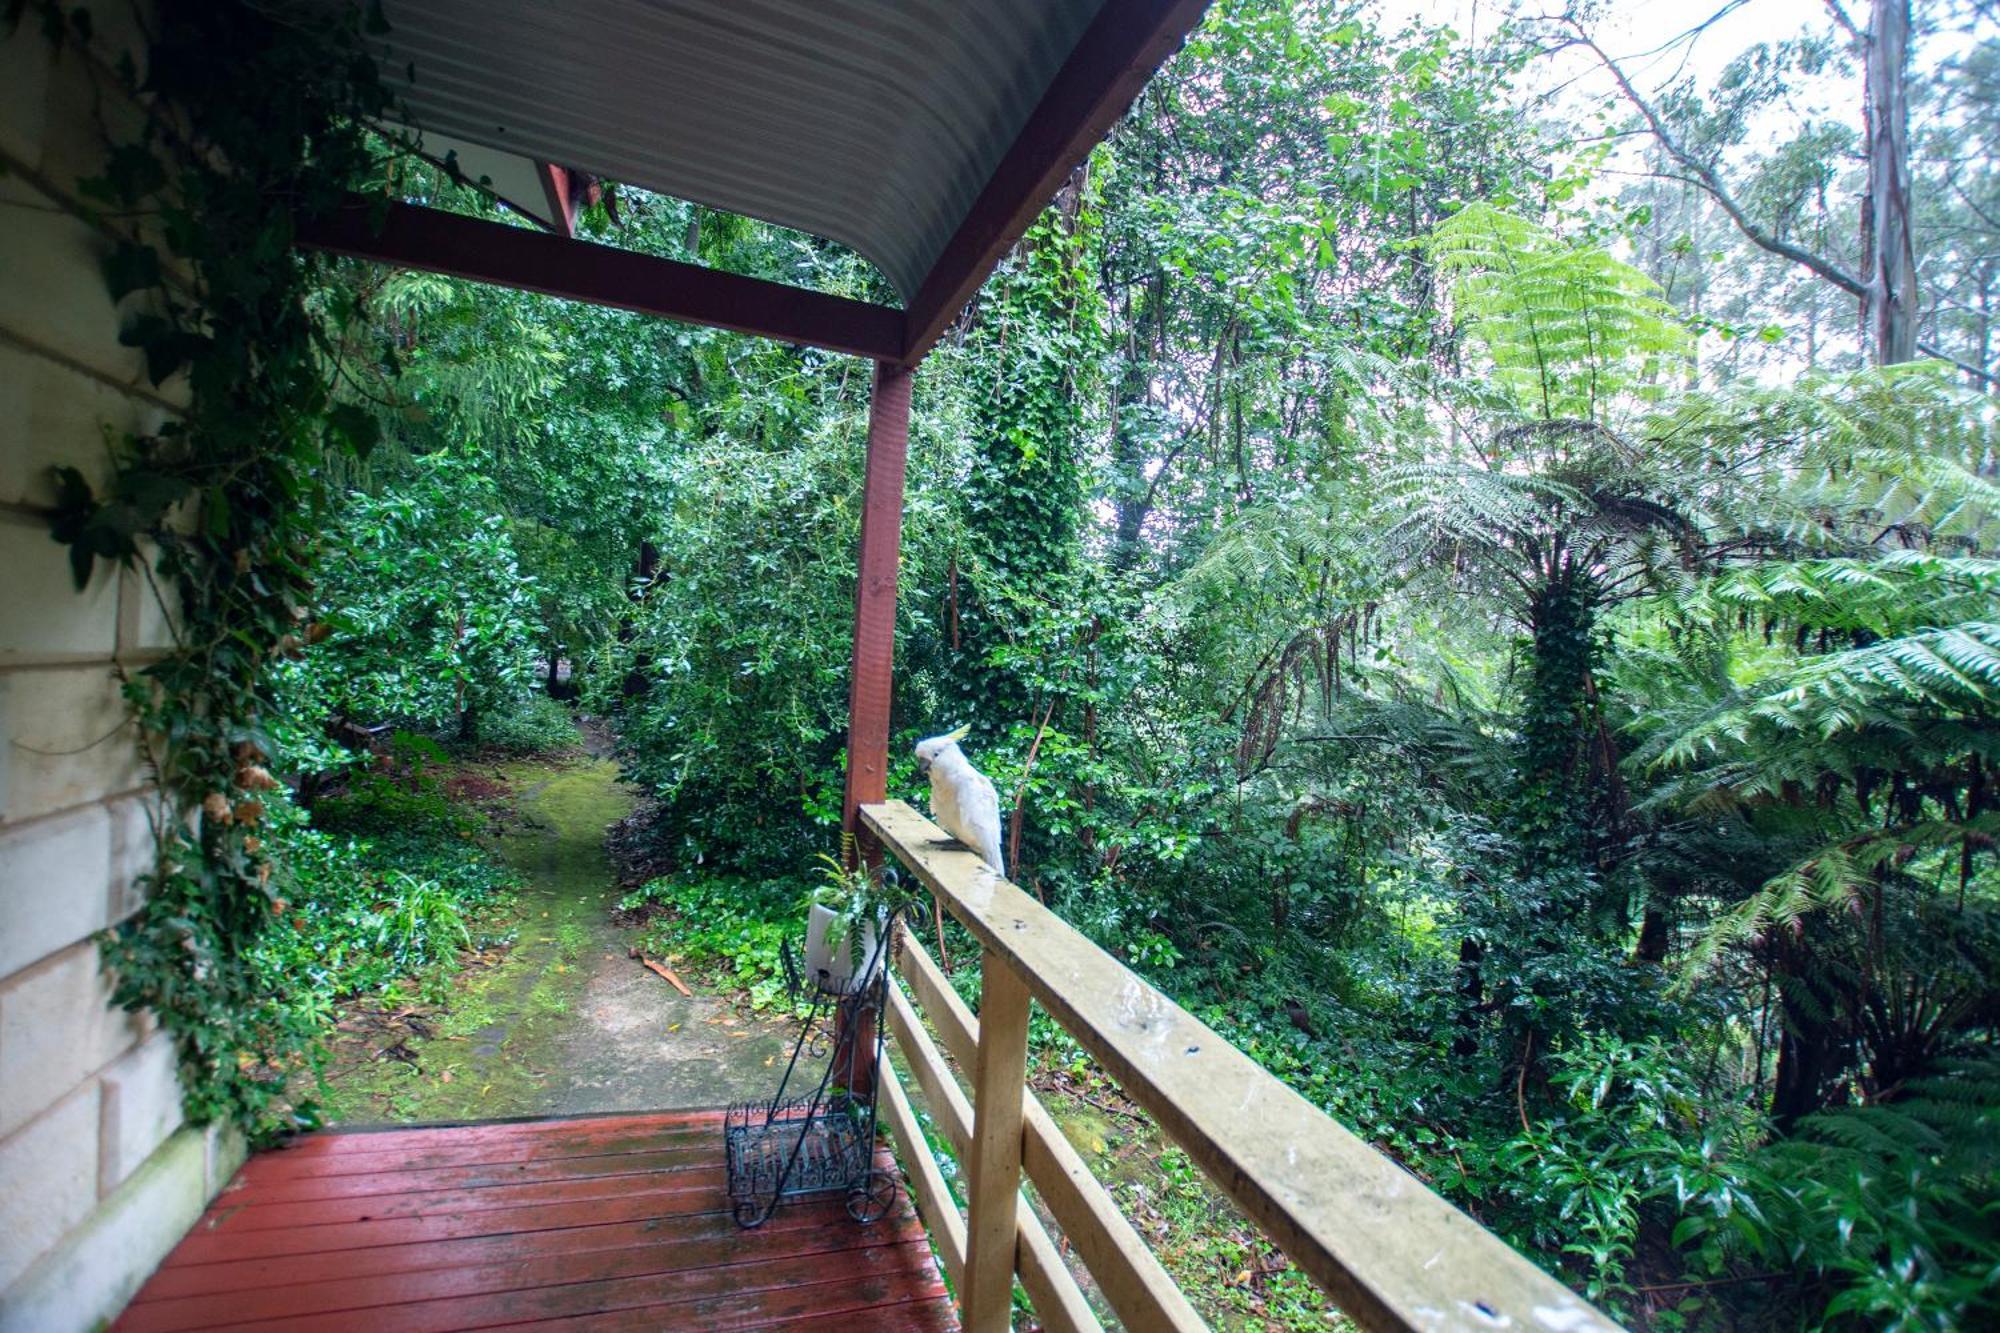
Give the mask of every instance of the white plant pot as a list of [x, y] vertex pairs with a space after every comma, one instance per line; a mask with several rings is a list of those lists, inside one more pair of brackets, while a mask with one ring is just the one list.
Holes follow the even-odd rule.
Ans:
[[[810, 909], [806, 940], [806, 970], [809, 978], [842, 991], [854, 988], [856, 970], [846, 925], [832, 909], [816, 904]], [[882, 963], [879, 923], [862, 922], [862, 980], [873, 976]]]

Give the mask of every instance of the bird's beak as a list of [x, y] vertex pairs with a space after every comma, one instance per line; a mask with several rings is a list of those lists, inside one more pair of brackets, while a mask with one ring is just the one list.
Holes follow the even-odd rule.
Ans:
[[931, 766], [930, 761], [920, 756], [916, 762], [918, 773], [922, 776], [928, 776]]

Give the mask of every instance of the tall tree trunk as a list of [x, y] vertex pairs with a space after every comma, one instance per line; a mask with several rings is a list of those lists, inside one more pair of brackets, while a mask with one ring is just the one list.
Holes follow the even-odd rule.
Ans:
[[1837, 998], [1815, 982], [1817, 969], [1806, 941], [1778, 934], [1771, 968], [1777, 983], [1777, 1014], [1780, 1030], [1771, 1106], [1772, 1121], [1781, 1134], [1790, 1134], [1801, 1118], [1827, 1108], [1840, 1086], [1839, 1077], [1852, 1063], [1836, 1011]]
[[1451, 1047], [1452, 1055], [1462, 1063], [1478, 1054], [1480, 1018], [1485, 1000], [1482, 966], [1484, 947], [1470, 935], [1461, 939], [1456, 975], [1459, 1000], [1456, 1021], [1457, 1030]]
[[1135, 567], [1142, 552], [1143, 529], [1152, 488], [1146, 469], [1150, 456], [1148, 433], [1155, 350], [1152, 339], [1165, 319], [1165, 277], [1160, 275], [1151, 283], [1137, 285], [1134, 306], [1128, 316], [1129, 326], [1114, 407], [1113, 464], [1115, 531], [1110, 560], [1115, 571], [1125, 572]]
[[1649, 899], [1642, 913], [1641, 926], [1634, 953], [1635, 960], [1643, 963], [1662, 964], [1670, 951], [1671, 933], [1665, 909], [1659, 902]]
[[1891, 365], [1915, 359], [1917, 347], [1918, 290], [1911, 223], [1908, 148], [1907, 63], [1911, 24], [1910, 0], [1875, 0], [1866, 45], [1866, 150], [1868, 170], [1863, 219], [1864, 332], [1875, 365]]
[[[652, 541], [642, 540], [636, 555], [632, 578], [628, 590], [628, 598], [635, 605], [643, 600], [658, 572], [661, 557], [659, 549]], [[650, 684], [650, 657], [643, 652], [636, 652], [622, 686], [622, 697], [633, 698], [646, 694]], [[636, 629], [632, 615], [621, 618], [618, 635], [621, 642], [629, 642], [635, 637]]]

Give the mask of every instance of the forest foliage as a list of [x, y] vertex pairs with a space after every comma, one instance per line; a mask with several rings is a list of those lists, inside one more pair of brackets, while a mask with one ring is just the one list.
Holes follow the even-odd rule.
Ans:
[[[1019, 818], [1017, 878], [1306, 1093], [1555, 1270], [1625, 1314], [1666, 1324], [1967, 1323], [1994, 1314], [1997, 913], [1994, 705], [2000, 682], [1992, 400], [1938, 363], [1876, 368], [1820, 329], [1801, 339], [1796, 305], [1691, 298], [1751, 279], [1755, 257], [1658, 243], [1663, 185], [1604, 189], [1569, 127], [1529, 119], [1512, 93], [1537, 75], [1532, 41], [1383, 27], [1360, 9], [1225, 2], [1058, 197], [918, 377], [898, 635], [895, 791], [919, 795], [900, 742], [956, 724]], [[489, 705], [450, 689], [517, 690], [526, 656], [570, 662], [587, 706], [617, 718], [626, 774], [657, 799], [656, 851], [754, 985], [799, 884], [836, 834], [867, 374], [848, 359], [426, 278], [382, 277], [371, 309], [408, 333], [383, 430], [408, 461], [369, 468], [322, 588], [343, 604], [325, 671], [345, 715], [452, 723]], [[586, 224], [622, 245], [879, 300], [880, 277], [838, 247], [628, 189]], [[421, 574], [392, 592], [363, 568], [378, 548]], [[426, 620], [390, 608], [432, 585], [452, 590]], [[411, 668], [399, 703], [378, 692], [375, 661]], [[1766, 51], [1770, 72], [1834, 55]], [[1985, 45], [1947, 74], [1979, 79]]]
[[[1964, 1327], [2000, 1318], [2000, 870], [2000, 482], [1991, 334], [2000, 36], [1976, 28], [1925, 67], [1916, 132], [1928, 341], [1950, 359], [1868, 365], [1847, 306], [1731, 231], [1713, 195], [1666, 171], [1623, 184], [1592, 132], [1534, 109], [1549, 42], [1531, 23], [1468, 36], [1305, 0], [1223, 0], [1029, 232], [918, 375], [904, 528], [892, 792], [921, 799], [907, 742], [958, 725], [1008, 807], [1013, 877], [1294, 1086], [1549, 1268], [1628, 1318], [1660, 1327]], [[540, 691], [614, 719], [625, 775], [654, 799], [654, 854], [752, 984], [765, 983], [784, 914], [837, 841], [868, 369], [849, 358], [432, 277], [340, 264], [318, 297], [342, 407], [379, 444], [331, 462], [309, 596], [311, 637], [267, 671], [273, 756], [311, 808], [380, 726], [528, 747], [562, 730]], [[1663, 104], [1683, 146], [1729, 165], [1759, 225], [1835, 250], [1854, 232], [1855, 135], [1830, 122], [1763, 144], [1757, 117], [1854, 58], [1835, 34], [1754, 48], [1710, 88], [1677, 85]], [[840, 246], [625, 187], [585, 215], [587, 233], [622, 246], [857, 297], [891, 298], [878, 273]], [[375, 143], [370, 171], [403, 196], [490, 212], [478, 187]], [[338, 801], [322, 801], [280, 854], [307, 886], [339, 828]], [[1919, 5], [1933, 33], [1962, 15]]]

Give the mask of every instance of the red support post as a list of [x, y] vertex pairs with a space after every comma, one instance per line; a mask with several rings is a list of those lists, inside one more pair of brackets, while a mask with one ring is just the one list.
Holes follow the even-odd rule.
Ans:
[[546, 202], [550, 210], [550, 224], [556, 235], [568, 238], [574, 238], [579, 201], [572, 188], [571, 174], [567, 168], [547, 162], [536, 162], [536, 174], [543, 187]]
[[[872, 865], [879, 863], [880, 849], [858, 823], [859, 806], [885, 800], [893, 681], [894, 640], [901, 528], [913, 368], [878, 361], [871, 395], [856, 587], [856, 611], [850, 674], [849, 735], [843, 806], [843, 829], [855, 835], [856, 856]], [[873, 1096], [874, 1015], [866, 1014], [852, 1027], [843, 1008], [832, 1055], [837, 1069], [854, 1053], [853, 1093], [866, 1099]]]
[[848, 758], [843, 805], [843, 829], [865, 838], [857, 819], [859, 805], [885, 800], [893, 673], [894, 640], [901, 526], [913, 368], [878, 361], [870, 405], [861, 531], [857, 564], [856, 609], [850, 681]]

